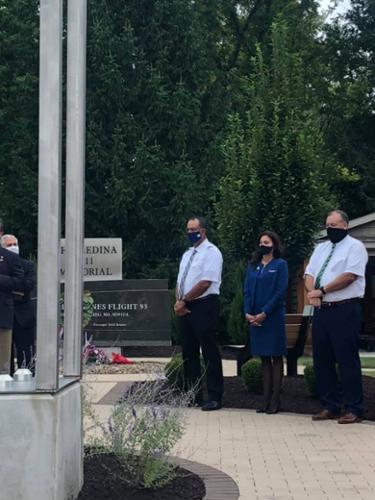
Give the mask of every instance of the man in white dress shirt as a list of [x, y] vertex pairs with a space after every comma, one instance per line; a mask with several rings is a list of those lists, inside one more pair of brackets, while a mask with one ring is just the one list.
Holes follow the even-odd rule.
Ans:
[[176, 315], [180, 316], [182, 351], [184, 363], [184, 372], [187, 385], [191, 387], [200, 386], [201, 373], [200, 364], [200, 349], [201, 347], [206, 369], [208, 400], [203, 404], [200, 388], [196, 397], [196, 403], [202, 406], [203, 411], [217, 410], [221, 408], [223, 390], [223, 383], [222, 362], [217, 337], [219, 314], [219, 297], [223, 259], [220, 250], [206, 238], [206, 225], [203, 217], [192, 217], [187, 222], [187, 235], [192, 246], [184, 253], [180, 263], [176, 289], [176, 302], [174, 308]]
[[[305, 285], [311, 305], [315, 306], [312, 328], [314, 365], [318, 392], [324, 410], [311, 418], [316, 421], [338, 418], [339, 424], [350, 424], [362, 420], [363, 410], [363, 397], [361, 367], [358, 348], [361, 325], [361, 303], [365, 290], [365, 269], [368, 257], [364, 244], [348, 234], [349, 220], [347, 214], [339, 209], [328, 214], [326, 221], [327, 233], [329, 240], [318, 245], [314, 251], [305, 272]], [[340, 417], [343, 402], [345, 413]], [[337, 363], [339, 371], [339, 381], [336, 369]]]

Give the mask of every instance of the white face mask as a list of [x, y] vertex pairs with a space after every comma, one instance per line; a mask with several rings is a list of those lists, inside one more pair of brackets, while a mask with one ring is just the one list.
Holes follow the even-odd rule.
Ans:
[[12, 252], [18, 255], [19, 253], [19, 246], [17, 245], [13, 245], [11, 246], [6, 248], [7, 250]]

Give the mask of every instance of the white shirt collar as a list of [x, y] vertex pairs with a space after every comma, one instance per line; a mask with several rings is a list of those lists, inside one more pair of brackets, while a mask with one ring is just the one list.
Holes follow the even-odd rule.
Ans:
[[193, 251], [196, 250], [196, 251], [200, 251], [205, 249], [211, 244], [207, 238], [205, 238], [202, 243], [201, 243], [196, 247], [193, 246], [189, 248]]

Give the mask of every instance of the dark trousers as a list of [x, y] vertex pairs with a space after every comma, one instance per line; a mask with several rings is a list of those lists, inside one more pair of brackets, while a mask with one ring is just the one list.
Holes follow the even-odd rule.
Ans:
[[198, 390], [197, 399], [201, 399], [200, 388], [201, 375], [200, 358], [200, 348], [202, 349], [202, 353], [205, 364], [208, 395], [208, 399], [221, 402], [223, 391], [223, 382], [222, 361], [217, 339], [217, 333], [219, 314], [219, 297], [215, 295], [203, 300], [193, 301], [187, 304], [187, 308], [192, 312], [180, 318], [182, 348], [182, 352], [184, 363], [184, 373], [188, 386], [194, 387], [198, 386]]
[[284, 367], [283, 362], [283, 356], [261, 356], [262, 368], [263, 396], [264, 394], [263, 408], [267, 410], [279, 410], [280, 406], [280, 400], [282, 387]]
[[[314, 314], [312, 326], [313, 351], [314, 365], [318, 393], [323, 407], [334, 413], [339, 413], [343, 402], [346, 411], [361, 416], [363, 412], [363, 396], [361, 366], [358, 349], [359, 345], [359, 336], [361, 325], [361, 306], [359, 302], [351, 302], [330, 307], [316, 308]], [[336, 368], [336, 363], [338, 367], [338, 374]]]
[[15, 321], [13, 329], [13, 340], [11, 362], [11, 374], [13, 374], [15, 369], [14, 364], [14, 347], [16, 351], [17, 363], [18, 368], [28, 368], [34, 371], [33, 364], [33, 358], [35, 355], [35, 327], [33, 326], [28, 328], [22, 327]]

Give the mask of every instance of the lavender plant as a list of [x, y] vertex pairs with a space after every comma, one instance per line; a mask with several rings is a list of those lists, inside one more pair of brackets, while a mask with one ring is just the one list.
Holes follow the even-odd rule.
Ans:
[[114, 453], [122, 465], [124, 470], [124, 477], [132, 486], [148, 488], [157, 488], [169, 482], [175, 476], [175, 466], [167, 460], [167, 455], [183, 434], [185, 422], [185, 410], [194, 399], [195, 389], [182, 393], [165, 383], [164, 379], [160, 378], [155, 381], [133, 384], [124, 396], [114, 407], [111, 415], [104, 424], [98, 421], [92, 411], [90, 415], [86, 412], [92, 422], [92, 428], [100, 426], [100, 432], [91, 433], [86, 441], [92, 453]]

